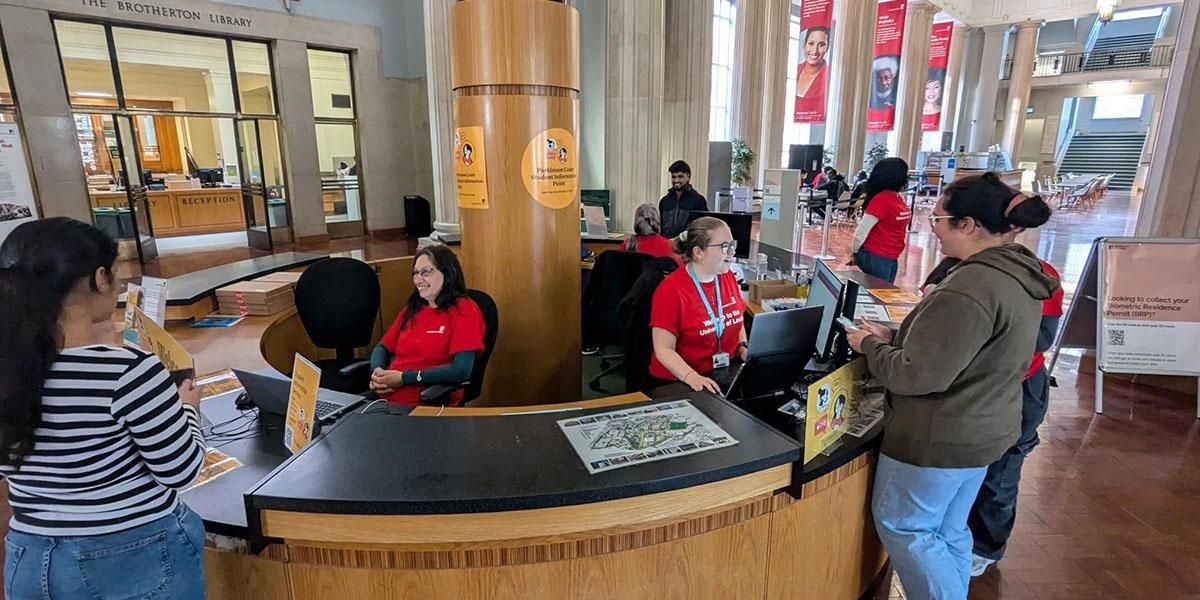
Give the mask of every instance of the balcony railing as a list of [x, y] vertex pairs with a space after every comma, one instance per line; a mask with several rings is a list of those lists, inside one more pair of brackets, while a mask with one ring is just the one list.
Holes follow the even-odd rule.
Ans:
[[[1071, 73], [1154, 67], [1167, 67], [1171, 64], [1175, 49], [1173, 45], [1127, 48], [1113, 48], [1089, 52], [1041, 56], [1036, 59], [1033, 73], [1034, 77], [1054, 76]], [[1008, 80], [1012, 77], [1013, 63], [1012, 58], [1007, 58], [1002, 69], [1002, 80]]]

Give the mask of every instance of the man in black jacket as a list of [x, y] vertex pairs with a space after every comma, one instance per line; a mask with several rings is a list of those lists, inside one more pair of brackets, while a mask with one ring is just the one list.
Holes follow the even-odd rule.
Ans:
[[661, 218], [661, 234], [666, 238], [671, 239], [679, 235], [688, 225], [690, 213], [696, 211], [707, 212], [708, 208], [706, 198], [695, 190], [690, 183], [691, 177], [691, 170], [689, 164], [679, 159], [670, 165], [669, 172], [671, 177], [672, 187], [660, 201], [659, 207]]

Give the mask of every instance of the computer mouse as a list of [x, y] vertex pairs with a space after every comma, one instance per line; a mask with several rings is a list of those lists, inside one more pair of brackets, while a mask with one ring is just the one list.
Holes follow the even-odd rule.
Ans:
[[242, 410], [254, 408], [254, 404], [245, 391], [242, 391], [235, 399], [235, 407]]

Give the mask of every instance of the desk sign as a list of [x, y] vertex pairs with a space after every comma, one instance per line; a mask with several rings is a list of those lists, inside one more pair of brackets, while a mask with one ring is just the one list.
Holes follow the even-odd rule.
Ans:
[[317, 398], [321, 374], [320, 369], [300, 355], [295, 354], [284, 435], [284, 445], [293, 453], [304, 447], [312, 439]]
[[804, 463], [806, 464], [840, 439], [847, 429], [847, 417], [855, 412], [857, 404], [863, 395], [863, 383], [867, 376], [867, 365], [865, 357], [860, 357], [809, 386], [807, 402], [807, 414], [804, 445]]
[[454, 170], [456, 181], [457, 202], [458, 208], [477, 209], [489, 209], [487, 184], [486, 157], [483, 126], [456, 127], [454, 142]]
[[195, 365], [193, 357], [160, 325], [139, 308], [134, 306], [132, 320], [132, 329], [137, 332], [141, 348], [145, 351], [155, 354], [170, 373], [176, 385], [187, 379], [195, 379]]

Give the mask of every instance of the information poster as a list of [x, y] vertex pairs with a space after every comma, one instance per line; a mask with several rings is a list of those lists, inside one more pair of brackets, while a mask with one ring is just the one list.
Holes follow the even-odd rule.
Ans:
[[867, 365], [865, 357], [860, 357], [809, 386], [807, 402], [806, 436], [804, 443], [804, 460], [806, 464], [840, 439], [845, 433], [848, 426], [847, 419], [856, 412], [856, 406], [863, 393], [863, 383], [867, 376]]
[[162, 278], [143, 276], [141, 286], [142, 299], [140, 306], [149, 317], [162, 327], [165, 323], [167, 296], [167, 280]]
[[684, 400], [609, 412], [557, 421], [558, 425], [591, 475], [614, 469], [736, 445], [737, 441], [688, 401]]
[[299, 354], [295, 354], [284, 435], [284, 446], [294, 453], [304, 447], [312, 438], [315, 419], [315, 412], [321, 374], [320, 369]]
[[566, 208], [576, 202], [579, 196], [578, 177], [578, 148], [574, 137], [567, 129], [553, 128], [544, 131], [533, 138], [528, 145], [523, 155], [521, 176], [528, 193], [540, 204], [552, 209]]
[[931, 30], [930, 55], [928, 66], [928, 73], [923, 95], [922, 132], [937, 131], [941, 128], [941, 117], [945, 88], [951, 40], [953, 29], [953, 22], [934, 23]]
[[135, 307], [133, 311], [132, 328], [136, 330], [140, 343], [140, 347], [145, 351], [155, 354], [171, 374], [173, 380], [177, 385], [186, 379], [195, 379], [195, 366], [193, 357], [161, 326], [139, 308]]
[[28, 167], [18, 125], [14, 123], [0, 123], [0, 243], [4, 240], [11, 231], [21, 224], [38, 218]]
[[1101, 369], [1108, 372], [1171, 374], [1200, 374], [1200, 243], [1162, 243], [1153, 241], [1105, 240], [1103, 248], [1102, 338], [1099, 342]]
[[874, 50], [871, 77], [871, 88], [868, 107], [867, 132], [881, 132], [890, 131], [894, 128], [897, 93], [899, 88], [900, 60], [903, 41], [907, 0], [886, 0], [878, 3]]
[[456, 127], [454, 142], [454, 170], [456, 181], [457, 204], [460, 208], [477, 209], [489, 209], [485, 148], [483, 130], [481, 126]]
[[829, 73], [828, 53], [832, 44], [831, 29], [833, 0], [802, 0], [800, 10], [800, 42], [797, 62], [796, 87], [794, 106], [794, 123], [824, 123], [826, 119], [826, 101]]

